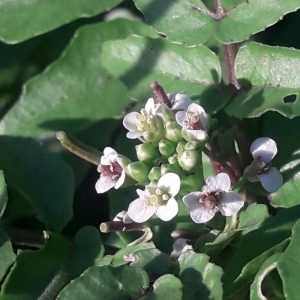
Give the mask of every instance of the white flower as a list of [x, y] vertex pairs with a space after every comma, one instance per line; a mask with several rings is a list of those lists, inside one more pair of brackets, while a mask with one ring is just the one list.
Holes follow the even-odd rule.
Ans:
[[283, 178], [281, 174], [277, 168], [271, 166], [271, 162], [277, 153], [277, 146], [275, 141], [270, 138], [266, 137], [262, 137], [257, 139], [252, 143], [250, 147], [250, 151], [254, 159], [254, 160], [251, 166], [255, 169], [257, 179], [260, 181], [265, 190], [271, 193], [276, 191], [282, 186], [283, 182]]
[[177, 215], [178, 211], [178, 204], [175, 198], [174, 198], [178, 193], [180, 189], [180, 179], [178, 175], [174, 173], [167, 173], [160, 178], [156, 186], [151, 185], [147, 185], [144, 191], [138, 189], [137, 191], [139, 198], [135, 200], [129, 205], [128, 212], [129, 217], [136, 223], [142, 223], [148, 220], [155, 214], [163, 221], [169, 221]]
[[176, 111], [185, 111], [189, 108], [188, 107], [192, 102], [192, 100], [187, 96], [186, 96], [185, 92], [181, 92], [177, 93], [171, 93], [167, 94], [167, 98], [168, 97], [170, 101], [172, 106], [170, 108], [171, 110]]
[[153, 97], [152, 99], [151, 97], [147, 102], [144, 109], [141, 110], [141, 113], [136, 112], [132, 112], [126, 115], [123, 120], [123, 124], [125, 128], [129, 130], [128, 134], [127, 132], [127, 137], [130, 139], [142, 138], [145, 132], [149, 129], [151, 121], [154, 115], [155, 117], [156, 111]]
[[197, 104], [193, 103], [188, 106], [188, 107], [187, 111], [180, 111], [176, 113], [175, 117], [178, 124], [181, 125], [186, 132], [190, 140], [202, 141], [207, 139], [207, 135], [206, 131], [207, 125], [208, 127], [209, 116], [201, 106]]
[[202, 192], [198, 191], [190, 193], [183, 197], [183, 201], [190, 211], [190, 215], [192, 219], [196, 223], [203, 223], [208, 221], [212, 219], [217, 211], [219, 211], [225, 216], [231, 216], [235, 214], [243, 207], [244, 203], [239, 194], [235, 192], [229, 191], [231, 185], [229, 176], [225, 173], [220, 173], [215, 176], [209, 176], [206, 180], [206, 185], [202, 188]]
[[96, 183], [96, 189], [97, 193], [103, 193], [114, 187], [116, 189], [120, 188], [123, 184], [125, 180], [126, 176], [125, 172], [123, 168], [124, 164], [124, 160], [126, 160], [126, 158], [119, 154], [113, 149], [107, 146], [104, 150], [103, 155], [100, 160], [100, 164], [97, 169], [101, 174], [99, 179]]
[[193, 249], [192, 245], [187, 244], [187, 239], [183, 238], [177, 238], [173, 244], [173, 250], [170, 255], [172, 259], [177, 259], [181, 254], [189, 251], [193, 251]]

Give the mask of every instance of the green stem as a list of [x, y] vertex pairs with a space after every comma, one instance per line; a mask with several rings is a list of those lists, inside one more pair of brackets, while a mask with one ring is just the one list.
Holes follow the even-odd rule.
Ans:
[[62, 146], [72, 153], [81, 158], [89, 162], [98, 166], [100, 163], [100, 159], [103, 153], [95, 149], [84, 144], [75, 138], [67, 135], [64, 131], [58, 131], [56, 134], [57, 139], [59, 140]]
[[241, 192], [248, 180], [246, 175], [243, 175], [236, 183], [234, 187], [233, 186], [232, 191], [239, 192]]

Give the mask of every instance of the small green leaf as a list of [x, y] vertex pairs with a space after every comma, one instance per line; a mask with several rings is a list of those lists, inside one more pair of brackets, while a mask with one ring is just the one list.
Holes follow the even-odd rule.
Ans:
[[[35, 210], [38, 219], [45, 223], [48, 228], [55, 231], [60, 231], [72, 217], [72, 208], [74, 188], [73, 178], [73, 174], [71, 170], [62, 160], [57, 154], [51, 153], [38, 144], [35, 140], [28, 138], [0, 136], [0, 167], [5, 173], [6, 179], [9, 187], [11, 186], [19, 192], [32, 206]], [[15, 212], [11, 211], [12, 215]]]
[[176, 300], [181, 300], [182, 298], [182, 291], [183, 285], [181, 281], [173, 275], [171, 274], [167, 274], [158, 278], [154, 283], [152, 287], [153, 291], [147, 295], [139, 299], [144, 300], [171, 300], [169, 299]]
[[[23, 251], [19, 253], [16, 259], [16, 262], [11, 271], [4, 282], [0, 297], [1, 300], [36, 300], [43, 294], [52, 295], [52, 300], [55, 295], [52, 291], [55, 287], [55, 281], [53, 286], [49, 285], [52, 279], [56, 276], [56, 285], [64, 274], [59, 272], [61, 266], [67, 258], [68, 254], [68, 245], [65, 239], [61, 236], [57, 234], [53, 234], [49, 235], [45, 233], [46, 241], [45, 246], [41, 249], [37, 251]], [[49, 298], [43, 298], [48, 300]]]
[[[300, 74], [300, 51], [281, 47], [272, 47], [255, 43], [251, 43], [240, 48], [235, 61], [235, 69], [237, 77], [240, 81], [245, 81], [252, 86], [251, 90], [243, 92], [233, 100], [233, 101], [227, 108], [228, 113], [238, 118], [257, 117], [268, 111], [276, 111], [287, 117], [291, 118], [300, 115], [300, 105], [299, 98], [300, 78], [298, 74]], [[291, 98], [286, 98], [291, 95], [295, 95]]]
[[100, 1], [94, 0], [70, 0], [66, 3], [59, 0], [52, 0], [50, 4], [47, 0], [32, 0], [29, 2], [22, 2], [24, 1], [14, 2], [2, 0], [0, 2], [0, 39], [8, 43], [17, 43], [52, 30], [76, 19], [85, 17], [91, 17], [109, 10], [123, 1], [121, 0], [104, 0]]
[[183, 289], [183, 300], [195, 300], [199, 299], [208, 300], [218, 300], [223, 298], [223, 292], [221, 278], [223, 272], [221, 268], [209, 262], [209, 257], [205, 254], [196, 253], [190, 252], [186, 252], [181, 255], [178, 260], [179, 264], [178, 271], [175, 275], [180, 278], [184, 286]]
[[0, 229], [0, 280], [2, 281], [4, 276], [8, 270], [9, 267], [14, 263], [16, 255], [14, 254], [12, 246], [10, 241], [8, 237], [5, 233], [1, 227]]
[[149, 279], [146, 272], [138, 268], [126, 266], [115, 267], [109, 266], [104, 266], [100, 267], [91, 267], [81, 276], [76, 279], [62, 290], [58, 297], [61, 300], [83, 300], [81, 299], [90, 300], [97, 300], [101, 299], [110, 300], [121, 300], [136, 299], [139, 295], [143, 294], [144, 290], [148, 288], [149, 284]]
[[279, 273], [282, 280], [285, 299], [289, 300], [293, 300], [299, 298], [300, 288], [299, 284], [297, 280], [299, 272], [300, 264], [299, 254], [300, 240], [300, 221], [297, 221], [292, 230], [292, 234], [291, 241], [289, 245], [278, 261], [277, 268]]
[[2, 217], [6, 208], [8, 199], [7, 190], [7, 186], [5, 180], [5, 179], [3, 171], [0, 170], [0, 217]]
[[104, 44], [101, 59], [103, 64], [109, 72], [124, 83], [130, 91], [133, 98], [145, 101], [151, 93], [150, 83], [157, 80], [167, 93], [184, 91], [194, 100], [200, 100], [205, 109], [211, 113], [221, 107], [226, 99], [218, 90], [217, 85], [220, 81], [220, 65], [217, 56], [206, 47], [202, 45], [188, 48], [183, 45], [174, 44], [162, 39], [154, 39], [132, 36], [124, 40], [109, 41]]
[[113, 255], [106, 255], [97, 263], [97, 267], [98, 265], [99, 267], [102, 266], [109, 265], [111, 264], [114, 257]]
[[276, 269], [278, 260], [282, 257], [283, 253], [276, 253], [264, 261], [255, 277], [250, 289], [250, 299], [253, 300], [267, 300], [267, 298], [263, 295], [262, 290], [262, 285], [263, 281], [267, 275], [275, 269]]

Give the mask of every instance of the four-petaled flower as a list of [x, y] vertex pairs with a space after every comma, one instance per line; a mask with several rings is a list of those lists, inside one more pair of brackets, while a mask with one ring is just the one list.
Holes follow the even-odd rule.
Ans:
[[186, 133], [186, 137], [190, 140], [202, 141], [206, 140], [208, 136], [207, 137], [206, 129], [208, 124], [209, 118], [209, 116], [201, 106], [197, 104], [193, 103], [188, 106], [188, 107], [187, 111], [181, 111], [177, 112], [175, 116], [176, 118], [177, 123], [181, 125]]
[[239, 194], [233, 191], [229, 191], [231, 185], [229, 176], [225, 173], [220, 173], [215, 176], [209, 176], [206, 180], [206, 185], [203, 187], [201, 193], [200, 191], [192, 192], [182, 198], [183, 201], [190, 211], [190, 215], [192, 219], [195, 223], [203, 223], [208, 221], [212, 219], [217, 211], [219, 211], [225, 216], [231, 216], [235, 214], [243, 207], [244, 203]]
[[257, 139], [252, 143], [250, 147], [250, 151], [254, 159], [252, 163], [247, 169], [246, 174], [250, 172], [249, 181], [255, 181], [259, 180], [266, 191], [271, 192], [269, 193], [275, 192], [282, 186], [283, 182], [283, 178], [281, 174], [277, 168], [271, 166], [271, 162], [277, 153], [277, 145], [275, 141], [268, 137], [262, 137]]
[[129, 163], [129, 160], [123, 156], [118, 154], [115, 150], [109, 147], [106, 147], [103, 152], [103, 155], [100, 160], [100, 164], [97, 169], [101, 174], [99, 179], [96, 183], [96, 189], [97, 193], [103, 193], [114, 187], [116, 189], [120, 188], [124, 183], [126, 176], [124, 169], [126, 163], [125, 162]]
[[169, 221], [177, 215], [178, 211], [178, 204], [175, 198], [174, 198], [178, 193], [180, 189], [180, 178], [177, 174], [173, 173], [167, 173], [161, 177], [156, 185], [147, 185], [144, 191], [138, 189], [137, 193], [140, 197], [129, 204], [128, 213], [129, 217], [135, 222], [142, 223], [146, 221], [151, 218], [154, 214], [162, 220], [165, 221]]

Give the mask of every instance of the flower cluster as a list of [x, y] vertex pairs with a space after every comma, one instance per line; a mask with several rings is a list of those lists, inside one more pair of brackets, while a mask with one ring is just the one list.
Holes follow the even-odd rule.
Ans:
[[[214, 176], [210, 176], [204, 181], [203, 175], [202, 154], [209, 142], [210, 117], [200, 105], [193, 103], [183, 92], [169, 94], [165, 94], [159, 89], [157, 93], [159, 100], [156, 104], [154, 99], [150, 98], [143, 109], [139, 112], [132, 112], [126, 115], [123, 120], [124, 127], [128, 130], [127, 138], [140, 140], [142, 144], [136, 146], [136, 150], [138, 161], [132, 162], [111, 148], [105, 148], [98, 170], [102, 174], [96, 184], [97, 193], [107, 192], [110, 188], [119, 188], [127, 185], [138, 184], [144, 186], [144, 189], [137, 189], [138, 198], [131, 202], [125, 215], [124, 220], [137, 223], [143, 223], [155, 216], [166, 222], [172, 219], [178, 214], [180, 209], [179, 200], [189, 209], [191, 219], [196, 223], [205, 223], [212, 219], [217, 211], [226, 216], [234, 216], [244, 205], [245, 201], [238, 191], [232, 191], [232, 185], [230, 177], [226, 172], [220, 171]], [[276, 168], [271, 166], [271, 161], [277, 153], [277, 145], [272, 139], [264, 137], [256, 139], [252, 144], [250, 150], [254, 160], [244, 171], [243, 179], [247, 178], [250, 182], [259, 181], [268, 192], [275, 192], [280, 188], [283, 182], [282, 176]], [[156, 82], [156, 87], [160, 87]]]

